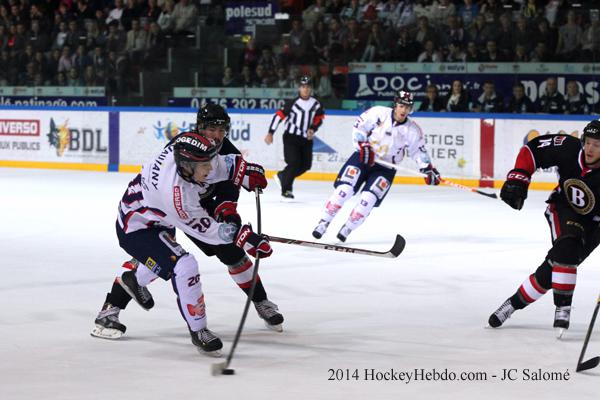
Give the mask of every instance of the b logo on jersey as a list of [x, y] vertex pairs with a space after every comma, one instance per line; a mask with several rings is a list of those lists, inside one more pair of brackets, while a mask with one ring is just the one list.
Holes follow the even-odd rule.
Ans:
[[564, 188], [566, 196], [570, 204], [574, 211], [582, 215], [585, 215], [592, 211], [595, 205], [595, 197], [593, 192], [583, 181], [576, 179], [567, 179], [564, 184]]

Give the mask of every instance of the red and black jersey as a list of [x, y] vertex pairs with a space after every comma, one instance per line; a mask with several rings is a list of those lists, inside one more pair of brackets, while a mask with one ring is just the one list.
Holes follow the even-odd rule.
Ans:
[[548, 203], [563, 202], [567, 204], [576, 212], [582, 216], [600, 220], [600, 169], [590, 169], [585, 166], [583, 148], [580, 139], [567, 135], [544, 135], [535, 138], [526, 144], [519, 153], [514, 167], [527, 171], [532, 175], [537, 168], [544, 168], [557, 167], [559, 186], [551, 193]]

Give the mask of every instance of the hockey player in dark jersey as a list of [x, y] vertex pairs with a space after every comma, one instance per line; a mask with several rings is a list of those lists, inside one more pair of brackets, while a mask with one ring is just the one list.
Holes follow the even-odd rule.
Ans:
[[537, 168], [557, 167], [560, 182], [547, 201], [548, 205], [545, 215], [551, 228], [552, 245], [544, 260], [534, 273], [527, 277], [515, 293], [500, 306], [489, 318], [489, 326], [496, 328], [500, 326], [517, 310], [522, 309], [537, 300], [552, 288], [556, 308], [554, 323], [559, 339], [569, 326], [572, 298], [576, 283], [577, 268], [600, 243], [600, 229], [598, 223], [600, 219], [600, 120], [594, 120], [585, 126], [581, 140], [569, 135], [546, 135], [537, 137], [522, 147], [518, 155], [514, 169], [509, 172], [500, 194], [501, 199], [516, 210], [521, 209], [526, 198], [531, 176]]
[[[133, 270], [124, 272], [122, 276], [115, 281], [95, 322], [96, 326], [92, 332], [93, 336], [117, 340], [125, 331], [126, 327], [118, 320], [119, 312], [126, 307], [132, 297], [145, 309], [153, 308], [154, 302], [147, 288], [136, 285], [134, 272], [140, 263], [134, 259], [124, 263], [124, 267]], [[186, 234], [207, 256], [216, 256], [227, 267], [232, 278], [247, 295], [250, 289], [253, 264], [244, 251], [233, 243], [217, 245], [208, 244]], [[237, 202], [239, 195], [239, 185], [234, 180], [223, 181], [210, 185], [205, 196], [200, 200], [200, 204], [213, 216], [216, 221], [242, 226], [241, 218], [237, 212]], [[229, 140], [226, 135], [229, 130], [230, 118], [221, 106], [209, 104], [200, 109], [197, 115], [196, 132], [221, 144], [219, 154], [241, 154]], [[267, 299], [267, 294], [259, 276], [253, 296], [253, 302], [258, 313], [268, 327], [277, 331], [282, 331], [283, 316], [278, 312], [278, 307]], [[246, 170], [252, 169], [252, 173], [247, 171], [245, 175], [253, 177], [254, 181], [249, 183], [250, 186], [266, 187], [263, 168], [256, 164], [247, 163]]]

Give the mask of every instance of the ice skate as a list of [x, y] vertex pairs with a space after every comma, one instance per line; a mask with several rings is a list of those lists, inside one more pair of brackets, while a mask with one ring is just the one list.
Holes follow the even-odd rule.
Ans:
[[117, 281], [123, 288], [140, 306], [146, 310], [150, 310], [154, 305], [154, 301], [151, 294], [147, 288], [139, 285], [135, 276], [135, 271], [126, 271], [120, 276], [122, 277], [117, 277]]
[[95, 320], [95, 326], [91, 332], [91, 336], [101, 338], [114, 340], [119, 338], [126, 332], [126, 326], [119, 322], [118, 316], [121, 309], [109, 303], [105, 303]]
[[284, 318], [280, 312], [279, 314], [277, 305], [266, 299], [259, 302], [254, 302], [255, 308], [260, 318], [264, 320], [265, 324], [268, 328], [278, 332], [282, 332], [283, 330], [282, 324], [284, 320]]
[[288, 190], [288, 191], [283, 192], [282, 195], [284, 201], [289, 201], [294, 200], [295, 196], [294, 198], [293, 192]]
[[493, 328], [497, 328], [501, 326], [508, 318], [510, 318], [515, 309], [512, 305], [510, 299], [507, 299], [489, 318], [488, 322], [489, 326]]
[[328, 227], [329, 224], [330, 223], [324, 220], [320, 220], [318, 224], [313, 231], [312, 234], [316, 239], [320, 239], [326, 231]]
[[557, 339], [561, 339], [569, 328], [570, 318], [571, 306], [556, 307], [553, 327], [555, 328]]
[[214, 357], [221, 357], [222, 353], [221, 351], [223, 344], [221, 340], [212, 332], [207, 328], [205, 328], [195, 332], [190, 331], [192, 342], [198, 349], [202, 353]]
[[340, 230], [337, 235], [337, 237], [340, 241], [345, 242], [347, 238], [352, 231], [352, 229], [351, 229], [345, 225], [340, 229]]

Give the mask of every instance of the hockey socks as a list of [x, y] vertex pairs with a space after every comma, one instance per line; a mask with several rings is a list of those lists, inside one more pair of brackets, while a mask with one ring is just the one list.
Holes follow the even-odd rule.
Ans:
[[[252, 276], [254, 272], [254, 265], [250, 259], [245, 254], [244, 257], [237, 262], [228, 266], [230, 276], [239, 287], [248, 295], [249, 295], [252, 284]], [[252, 301], [256, 302], [264, 300], [267, 298], [266, 292], [259, 276], [257, 276], [257, 280]]]

